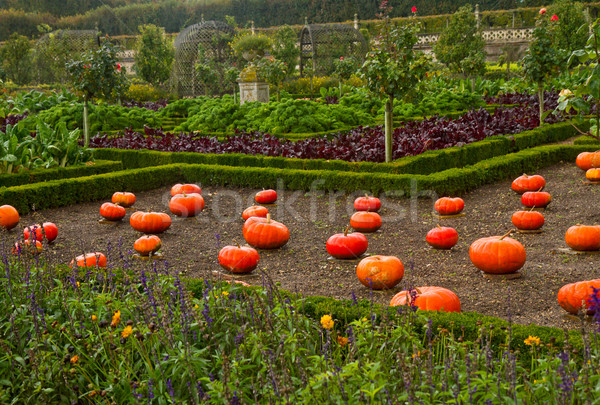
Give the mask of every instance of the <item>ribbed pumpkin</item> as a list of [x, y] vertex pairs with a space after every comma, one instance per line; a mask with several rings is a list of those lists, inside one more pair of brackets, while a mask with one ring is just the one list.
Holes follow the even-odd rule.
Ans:
[[583, 152], [578, 155], [576, 159], [576, 166], [582, 170], [586, 171], [591, 168], [592, 168], [592, 158], [594, 154], [591, 152]]
[[233, 273], [244, 274], [252, 272], [257, 266], [259, 262], [259, 253], [253, 248], [245, 246], [234, 246], [230, 245], [222, 248], [218, 255], [218, 262], [223, 268]]
[[545, 221], [544, 215], [539, 212], [533, 211], [518, 211], [513, 214], [511, 219], [513, 224], [520, 230], [535, 230], [540, 229], [544, 225]]
[[453, 247], [458, 241], [458, 233], [454, 228], [450, 227], [441, 227], [439, 224], [437, 227], [432, 229], [427, 233], [426, 237], [426, 241], [433, 247], [437, 249], [449, 249]]
[[175, 215], [182, 217], [190, 217], [195, 216], [203, 210], [205, 206], [205, 202], [202, 196], [198, 193], [194, 193], [186, 194], [185, 192], [182, 194], [176, 194], [170, 199], [169, 206], [170, 211]]
[[274, 203], [277, 199], [277, 193], [276, 191], [271, 189], [266, 189], [268, 190], [263, 190], [259, 192], [255, 195], [255, 201], [260, 204], [270, 204]]
[[[585, 304], [585, 309], [588, 309], [592, 303], [591, 298], [594, 294], [593, 288], [600, 289], [600, 279], [593, 279], [595, 280], [581, 281], [565, 285], [561, 287], [557, 295], [557, 299], [560, 306], [568, 312], [574, 314], [578, 314]], [[590, 315], [594, 313], [594, 311], [586, 310], [587, 314]], [[600, 297], [600, 293], [598, 293], [597, 297]]]
[[380, 199], [375, 197], [369, 196], [366, 193], [365, 196], [356, 198], [353, 203], [355, 210], [360, 211], [366, 211], [377, 212], [381, 207], [381, 203]]
[[244, 220], [246, 220], [251, 217], [255, 216], [256, 217], [262, 217], [266, 218], [266, 217], [269, 212], [267, 208], [263, 206], [257, 206], [253, 205], [253, 206], [247, 208], [243, 211], [242, 216]]
[[119, 221], [126, 216], [126, 212], [125, 208], [120, 205], [112, 203], [106, 202], [101, 205], [100, 210], [100, 215], [107, 220], [112, 221]]
[[565, 237], [565, 241], [568, 246], [575, 250], [582, 251], [594, 251], [600, 249], [600, 226], [579, 225], [579, 224], [570, 227], [566, 232]]
[[461, 198], [457, 197], [453, 198], [447, 197], [442, 197], [436, 201], [434, 205], [434, 209], [441, 215], [455, 215], [460, 213], [464, 208], [464, 202]]
[[134, 243], [134, 249], [142, 256], [148, 256], [155, 253], [162, 247], [162, 243], [159, 237], [155, 235], [144, 235], [136, 240]]
[[548, 192], [540, 191], [533, 192], [525, 192], [521, 197], [521, 201], [524, 206], [530, 208], [543, 208], [547, 206], [551, 201], [551, 196]]
[[31, 225], [24, 228], [24, 239], [28, 240], [32, 237], [30, 232], [35, 232], [35, 237], [37, 241], [42, 241], [45, 237], [48, 242], [52, 242], [56, 239], [58, 232], [57, 226], [53, 223], [49, 222], [46, 222], [41, 225], [37, 224]]
[[586, 178], [590, 181], [600, 181], [600, 168], [591, 168], [587, 170], [585, 174]]
[[369, 233], [376, 232], [380, 228], [382, 224], [382, 220], [379, 214], [374, 212], [362, 211], [358, 211], [353, 214], [350, 219], [350, 223], [352, 227], [355, 231]]
[[31, 254], [35, 254], [40, 252], [43, 250], [43, 246], [41, 242], [37, 240], [35, 242], [35, 247], [34, 249], [31, 240], [25, 240], [20, 242], [16, 242], [14, 247], [12, 253], [16, 255]]
[[137, 211], [130, 216], [130, 225], [137, 231], [150, 234], [160, 233], [166, 231], [170, 226], [172, 221], [169, 215], [165, 213], [155, 212], [149, 212]]
[[136, 197], [133, 193], [127, 192], [115, 192], [112, 196], [111, 201], [114, 203], [126, 208], [131, 207], [136, 201]]
[[375, 255], [362, 259], [357, 266], [357, 276], [360, 282], [365, 286], [375, 290], [388, 289], [392, 288], [400, 282], [404, 274], [404, 267], [400, 259], [394, 256]]
[[391, 300], [390, 306], [407, 305], [416, 306], [418, 309], [425, 310], [451, 312], [461, 312], [461, 304], [457, 295], [453, 292], [445, 288], [432, 286], [421, 287], [415, 288], [416, 295], [411, 297], [410, 291], [404, 290], [396, 294]]
[[546, 183], [544, 178], [539, 175], [534, 175], [530, 176], [525, 173], [514, 180], [511, 185], [512, 190], [519, 194], [522, 194], [528, 191], [540, 191], [544, 188]]
[[344, 232], [332, 235], [326, 242], [326, 251], [333, 257], [339, 259], [355, 259], [365, 253], [368, 247], [368, 241], [364, 234], [357, 232], [349, 234], [348, 233], [350, 227], [347, 227]]
[[195, 184], [175, 184], [171, 189], [171, 196], [174, 196], [178, 194], [190, 194], [194, 193], [201, 194], [201, 187]]
[[9, 205], [2, 205], [0, 208], [0, 226], [7, 230], [13, 229], [18, 223], [20, 218], [17, 210], [13, 206]]
[[473, 264], [478, 268], [486, 273], [499, 274], [506, 274], [513, 273], [520, 269], [525, 264], [526, 258], [526, 251], [522, 244], [516, 240], [507, 236], [513, 231], [511, 231], [502, 236], [495, 236], [482, 238], [477, 240], [472, 243], [469, 249], [469, 256]]
[[87, 253], [84, 255], [78, 255], [75, 259], [71, 261], [69, 267], [73, 267], [75, 264], [79, 267], [106, 267], [107, 263], [107, 258], [103, 253], [97, 252]]
[[256, 217], [251, 217], [245, 221], [243, 228], [243, 236], [247, 243], [256, 248], [265, 249], [275, 249], [283, 246], [288, 242], [290, 234], [288, 229], [285, 225], [270, 218], [270, 214], [268, 214], [266, 218]]

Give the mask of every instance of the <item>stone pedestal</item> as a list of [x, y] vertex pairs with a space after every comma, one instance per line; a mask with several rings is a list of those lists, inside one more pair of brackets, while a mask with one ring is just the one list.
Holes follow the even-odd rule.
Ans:
[[240, 104], [244, 104], [246, 102], [258, 101], [263, 103], [269, 102], [269, 87], [268, 83], [264, 82], [248, 82], [238, 81], [239, 86], [240, 90]]

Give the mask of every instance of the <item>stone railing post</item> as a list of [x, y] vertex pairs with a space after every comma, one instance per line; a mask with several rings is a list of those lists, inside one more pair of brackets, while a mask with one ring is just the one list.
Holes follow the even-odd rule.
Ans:
[[479, 32], [480, 26], [480, 19], [479, 4], [476, 4], [475, 7], [475, 16], [477, 25], [477, 29]]

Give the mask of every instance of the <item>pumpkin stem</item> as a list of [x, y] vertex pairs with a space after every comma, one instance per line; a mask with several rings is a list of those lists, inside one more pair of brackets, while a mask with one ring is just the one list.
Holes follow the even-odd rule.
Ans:
[[267, 213], [266, 222], [266, 223], [270, 223], [271, 221], [271, 217], [270, 213]]
[[442, 227], [441, 228], [440, 224], [437, 224], [437, 228], [441, 229]]
[[347, 236], [348, 232], [351, 227], [350, 225], [348, 226], [347, 226], [344, 232], [344, 236]]
[[544, 187], [540, 187], [540, 189], [536, 192], [540, 192], [543, 188]]
[[512, 229], [510, 230], [505, 234], [500, 237], [499, 240], [501, 240], [508, 236], [513, 232], [516, 230]]
[[365, 198], [367, 198], [368, 200], [369, 197], [367, 193], [365, 193]]

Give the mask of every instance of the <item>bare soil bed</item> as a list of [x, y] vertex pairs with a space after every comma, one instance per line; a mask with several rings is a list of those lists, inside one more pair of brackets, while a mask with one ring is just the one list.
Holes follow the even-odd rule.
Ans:
[[[517, 323], [572, 328], [579, 327], [579, 321], [566, 316], [556, 299], [557, 292], [563, 284], [600, 277], [600, 254], [570, 255], [556, 250], [567, 247], [563, 237], [568, 227], [577, 223], [594, 224], [599, 222], [600, 185], [585, 185], [583, 173], [572, 163], [563, 163], [539, 171], [546, 179], [552, 202], [544, 212], [546, 223], [541, 234], [513, 234], [527, 249], [527, 262], [520, 272], [523, 277], [512, 280], [489, 280], [471, 264], [468, 254], [469, 245], [478, 238], [503, 234], [512, 229], [511, 214], [522, 208], [519, 197], [510, 188], [509, 180], [485, 186], [461, 196], [465, 201], [465, 217], [439, 220], [432, 215], [434, 198], [409, 199], [387, 195], [381, 196], [383, 225], [379, 232], [367, 235], [369, 242], [368, 254], [396, 255], [405, 265], [405, 278], [395, 289], [375, 293], [362, 286], [356, 277], [356, 260], [342, 261], [329, 258], [324, 245], [328, 237], [344, 230], [353, 211], [351, 202], [361, 193], [280, 191], [277, 204], [269, 207], [274, 219], [287, 225], [291, 234], [289, 243], [281, 249], [260, 252], [260, 267], [249, 275], [234, 278], [259, 286], [262, 282], [261, 271], [265, 272], [284, 289], [308, 295], [319, 295], [348, 299], [354, 294], [358, 298], [373, 299], [378, 303], [387, 304], [395, 293], [409, 286], [435, 285], [451, 289], [460, 297], [463, 311], [473, 311], [512, 320]], [[162, 235], [164, 259], [157, 262], [159, 266], [169, 265], [171, 271], [197, 278], [217, 278], [226, 273], [217, 263], [218, 250], [228, 244], [243, 243], [241, 211], [251, 204], [256, 189], [202, 187], [207, 208], [197, 217], [189, 219], [173, 218], [172, 226]], [[11, 242], [18, 237], [23, 226], [44, 221], [56, 222], [60, 236], [43, 252], [54, 262], [67, 263], [81, 252], [100, 251], [107, 253], [112, 266], [122, 266], [119, 249], [127, 256], [133, 251], [133, 242], [141, 235], [129, 226], [130, 209], [124, 220], [115, 224], [98, 223], [101, 201], [42, 211], [24, 216], [16, 229], [3, 235], [4, 240]], [[459, 243], [450, 251], [433, 250], [425, 241], [426, 232], [438, 224], [455, 227], [459, 234]], [[136, 209], [168, 212], [169, 187], [137, 194]], [[128, 263], [147, 266], [151, 263], [128, 259]]]

